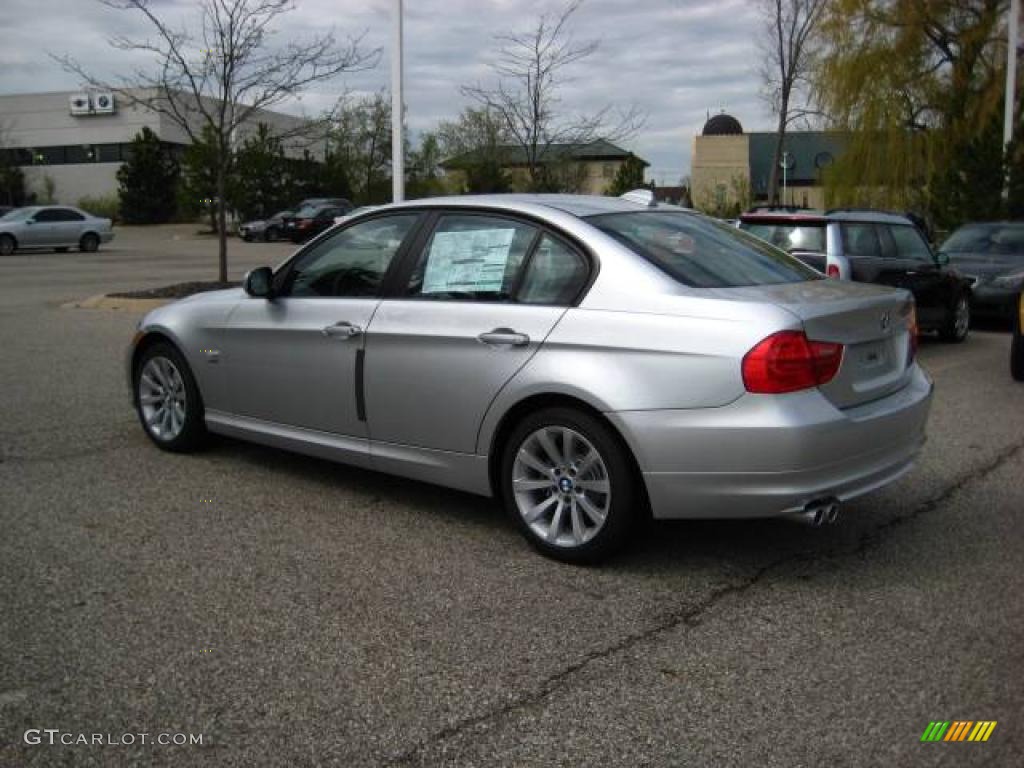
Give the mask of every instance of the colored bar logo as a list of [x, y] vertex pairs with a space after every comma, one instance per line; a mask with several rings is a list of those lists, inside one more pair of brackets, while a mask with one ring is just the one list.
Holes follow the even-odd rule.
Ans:
[[928, 725], [921, 737], [920, 742], [960, 742], [964, 741], [979, 742], [988, 741], [998, 721], [932, 721]]

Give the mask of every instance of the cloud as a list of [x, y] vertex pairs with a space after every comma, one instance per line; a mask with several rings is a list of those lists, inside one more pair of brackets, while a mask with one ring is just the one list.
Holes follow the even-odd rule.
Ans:
[[[561, 94], [561, 105], [570, 112], [592, 112], [608, 104], [625, 109], [634, 105], [647, 115], [643, 130], [625, 144], [652, 163], [650, 171], [659, 182], [674, 184], [689, 170], [692, 136], [701, 129], [708, 111], [728, 110], [748, 129], [766, 128], [770, 122], [759, 92], [757, 38], [760, 22], [756, 7], [750, 0], [651, 0], [645, 4], [615, 0], [586, 0], [574, 19], [572, 34], [577, 41], [598, 40], [598, 52], [566, 72], [569, 79]], [[528, 29], [539, 14], [562, 7], [553, 0], [405, 0], [405, 81], [408, 124], [414, 135], [455, 114], [469, 102], [459, 93], [461, 84], [490, 81], [496, 46], [493, 35]], [[45, 54], [70, 54], [98, 76], [114, 78], [150, 64], [146, 57], [117, 50], [107, 43], [110, 37], [145, 38], [150, 32], [140, 14], [114, 10], [92, 0], [3, 0], [0, 4], [0, 27], [5, 33], [0, 52], [0, 93], [73, 90], [81, 84]], [[279, 42], [312, 37], [332, 28], [339, 39], [362, 35], [364, 48], [385, 50], [379, 65], [371, 71], [352, 73], [316, 88], [282, 109], [296, 113], [322, 110], [345, 91], [371, 92], [389, 85], [390, 0], [297, 0], [295, 10], [280, 19], [273, 38]], [[196, 24], [196, 4], [190, 0], [163, 0], [153, 5], [177, 28]], [[54, 33], [54, 19], [60, 19], [60, 35]]]

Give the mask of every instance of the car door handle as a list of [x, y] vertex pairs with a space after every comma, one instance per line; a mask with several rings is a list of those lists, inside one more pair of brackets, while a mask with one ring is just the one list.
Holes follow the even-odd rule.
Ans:
[[525, 346], [529, 344], [530, 340], [528, 335], [520, 333], [508, 328], [496, 328], [489, 332], [483, 333], [477, 337], [479, 341], [485, 344], [495, 346]]
[[363, 331], [360, 327], [346, 321], [342, 321], [332, 325], [324, 327], [320, 332], [327, 337], [347, 339], [360, 335]]

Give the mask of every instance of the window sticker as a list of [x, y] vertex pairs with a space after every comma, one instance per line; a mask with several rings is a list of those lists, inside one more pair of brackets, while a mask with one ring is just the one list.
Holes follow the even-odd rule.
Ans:
[[506, 269], [515, 232], [513, 228], [434, 233], [421, 291], [423, 294], [455, 292], [500, 292], [504, 283]]

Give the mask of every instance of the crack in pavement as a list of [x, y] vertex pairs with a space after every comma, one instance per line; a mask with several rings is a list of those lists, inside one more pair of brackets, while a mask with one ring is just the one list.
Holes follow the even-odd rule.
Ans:
[[411, 765], [420, 762], [421, 753], [433, 745], [443, 742], [464, 732], [500, 719], [507, 715], [539, 704], [553, 694], [575, 674], [595, 662], [608, 658], [681, 626], [697, 626], [702, 616], [727, 597], [744, 593], [756, 586], [772, 572], [794, 564], [828, 560], [848, 556], [861, 556], [881, 541], [884, 534], [935, 510], [966, 487], [985, 478], [1024, 451], [1024, 440], [1011, 445], [984, 464], [967, 472], [952, 483], [905, 514], [898, 514], [878, 524], [870, 531], [862, 535], [856, 546], [829, 550], [823, 552], [801, 551], [781, 557], [757, 569], [745, 578], [714, 590], [706, 598], [691, 606], [685, 606], [666, 614], [643, 630], [626, 636], [609, 645], [586, 654], [576, 661], [542, 680], [534, 690], [485, 712], [458, 720], [431, 734], [387, 762], [391, 765]]

